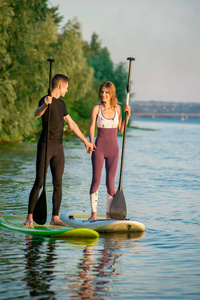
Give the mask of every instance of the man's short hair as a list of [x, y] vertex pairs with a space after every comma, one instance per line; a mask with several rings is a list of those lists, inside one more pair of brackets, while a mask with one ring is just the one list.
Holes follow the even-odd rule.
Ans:
[[52, 82], [52, 89], [56, 88], [59, 84], [65, 84], [70, 82], [70, 79], [66, 76], [62, 74], [57, 74], [53, 77]]

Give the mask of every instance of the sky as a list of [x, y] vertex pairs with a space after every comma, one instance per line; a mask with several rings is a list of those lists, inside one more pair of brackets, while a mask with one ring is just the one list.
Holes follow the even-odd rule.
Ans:
[[131, 85], [131, 92], [135, 94], [132, 100], [145, 101], [192, 102], [200, 103], [200, 11], [200, 0], [49, 0], [49, 6], [59, 6], [59, 14], [63, 17], [62, 26], [75, 17], [77, 18], [81, 25], [83, 40], [90, 42], [92, 34], [95, 32], [99, 37], [102, 47], [107, 47], [112, 61], [115, 65], [123, 61], [127, 66], [127, 72], [129, 64], [126, 58], [130, 56], [136, 58], [132, 64]]

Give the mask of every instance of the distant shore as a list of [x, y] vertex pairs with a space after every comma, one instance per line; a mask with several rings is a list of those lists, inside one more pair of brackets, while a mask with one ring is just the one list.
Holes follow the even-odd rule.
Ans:
[[200, 103], [184, 103], [155, 101], [134, 101], [131, 103], [132, 115], [134, 117], [150, 117], [154, 118], [159, 117], [179, 117], [182, 119], [186, 119], [194, 117], [200, 117]]
[[137, 113], [133, 112], [132, 115], [134, 117], [150, 117], [154, 118], [159, 117], [178, 117], [187, 119], [191, 117], [200, 117], [200, 113], [144, 113], [146, 112]]

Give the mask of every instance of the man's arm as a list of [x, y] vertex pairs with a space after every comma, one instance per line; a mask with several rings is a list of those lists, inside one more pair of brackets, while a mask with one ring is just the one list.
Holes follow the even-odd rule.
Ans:
[[78, 137], [82, 140], [85, 145], [87, 152], [87, 153], [91, 153], [93, 150], [93, 144], [88, 141], [83, 134], [76, 123], [73, 120], [70, 116], [69, 113], [68, 115], [64, 117], [65, 122], [68, 124], [70, 128], [77, 136]]
[[38, 106], [35, 112], [35, 117], [38, 118], [42, 116], [46, 110], [48, 106], [48, 104], [51, 104], [52, 102], [52, 97], [50, 96], [46, 96], [44, 99], [44, 103], [40, 106]]

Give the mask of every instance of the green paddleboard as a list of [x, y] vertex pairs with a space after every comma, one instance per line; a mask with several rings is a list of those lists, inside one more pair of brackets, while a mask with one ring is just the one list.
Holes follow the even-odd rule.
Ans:
[[76, 228], [62, 226], [46, 225], [41, 225], [33, 224], [33, 226], [31, 226], [23, 225], [26, 219], [24, 216], [12, 215], [5, 215], [1, 221], [0, 219], [0, 226], [1, 226], [8, 229], [26, 233], [28, 234], [41, 236], [58, 237], [64, 237], [68, 238], [70, 237], [93, 238], [97, 238], [99, 237], [99, 233], [93, 230], [85, 228], [80, 228], [76, 229]]

